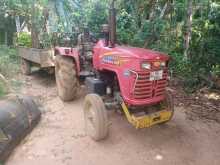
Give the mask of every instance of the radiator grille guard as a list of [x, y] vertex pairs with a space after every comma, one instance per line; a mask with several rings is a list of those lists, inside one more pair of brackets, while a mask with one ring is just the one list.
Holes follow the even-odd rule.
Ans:
[[130, 72], [134, 73], [133, 78], [132, 93], [131, 93], [133, 98], [136, 99], [151, 99], [155, 97], [163, 96], [165, 92], [167, 84], [168, 75], [168, 71], [167, 69], [163, 69], [163, 74], [162, 78], [163, 79], [150, 81], [150, 72], [152, 71], [141, 71], [135, 72], [137, 71], [132, 71]]

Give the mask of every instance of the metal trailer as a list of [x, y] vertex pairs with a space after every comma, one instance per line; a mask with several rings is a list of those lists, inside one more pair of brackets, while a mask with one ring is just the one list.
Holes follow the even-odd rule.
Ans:
[[55, 58], [54, 53], [54, 49], [40, 49], [32, 48], [18, 47], [18, 51], [19, 55], [21, 58], [21, 67], [22, 73], [27, 75], [31, 74], [31, 68], [32, 66], [36, 66], [42, 69], [44, 69], [48, 71], [50, 73], [54, 73], [54, 60]]

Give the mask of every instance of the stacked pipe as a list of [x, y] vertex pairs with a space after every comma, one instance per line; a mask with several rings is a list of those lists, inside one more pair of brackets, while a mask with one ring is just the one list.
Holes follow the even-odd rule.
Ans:
[[12, 96], [9, 98], [5, 100], [1, 100], [0, 103], [0, 163], [6, 160], [9, 155], [16, 145], [34, 128], [40, 119], [41, 115], [41, 113], [37, 105], [31, 97], [25, 96], [19, 96], [15, 95], [17, 96]]

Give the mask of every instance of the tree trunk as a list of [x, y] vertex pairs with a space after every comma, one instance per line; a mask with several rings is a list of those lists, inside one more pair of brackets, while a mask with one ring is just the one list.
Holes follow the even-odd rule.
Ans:
[[39, 35], [39, 33], [36, 27], [36, 7], [35, 9], [36, 0], [33, 0], [32, 2], [32, 6], [31, 21], [31, 31], [32, 47], [35, 48], [40, 48]]
[[151, 11], [149, 16], [149, 20], [152, 21], [154, 19], [155, 15], [155, 9], [157, 5], [158, 1], [159, 0], [155, 0], [155, 2], [154, 0], [151, 7]]
[[188, 0], [187, 9], [187, 13], [186, 28], [185, 38], [184, 49], [185, 47], [184, 54], [184, 58], [187, 59], [189, 58], [189, 49], [191, 37], [192, 29], [192, 19], [193, 11], [191, 10], [193, 10], [192, 6], [193, 8], [192, 0]]
[[33, 25], [32, 23], [31, 33], [32, 47], [35, 48], [40, 48], [39, 37], [38, 33], [36, 29]]
[[24, 20], [21, 26], [21, 31], [23, 31], [26, 25], [26, 24], [25, 20]]
[[162, 19], [164, 16], [166, 12], [168, 6], [168, 2], [166, 2], [162, 10], [160, 15], [160, 19]]
[[43, 11], [43, 18], [44, 16], [43, 21], [43, 32], [48, 33], [49, 31], [49, 21], [48, 23], [49, 19], [48, 21], [49, 17], [49, 9], [45, 7]]
[[16, 29], [17, 33], [20, 33], [21, 31], [21, 26], [19, 16], [15, 16]]

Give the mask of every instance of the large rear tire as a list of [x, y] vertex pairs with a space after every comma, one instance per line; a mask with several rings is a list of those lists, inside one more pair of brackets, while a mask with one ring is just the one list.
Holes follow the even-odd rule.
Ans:
[[79, 87], [79, 83], [76, 74], [76, 66], [74, 62], [71, 58], [59, 55], [57, 55], [55, 61], [55, 73], [57, 88], [59, 97], [64, 101], [70, 101], [76, 98], [78, 89]]
[[108, 123], [107, 112], [104, 104], [101, 97], [95, 94], [88, 94], [85, 99], [84, 110], [84, 114], [85, 124], [86, 134], [90, 136], [93, 140], [98, 141], [102, 140], [106, 138], [108, 134]]
[[24, 75], [30, 75], [31, 73], [31, 62], [23, 58], [21, 60], [21, 70]]

